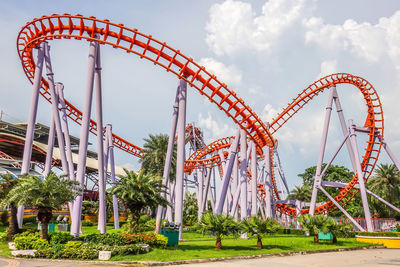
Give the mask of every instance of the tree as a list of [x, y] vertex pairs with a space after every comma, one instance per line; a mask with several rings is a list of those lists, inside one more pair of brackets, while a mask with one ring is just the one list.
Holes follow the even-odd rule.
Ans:
[[258, 216], [251, 216], [250, 218], [246, 219], [241, 222], [242, 226], [244, 232], [246, 232], [252, 236], [256, 235], [257, 239], [257, 248], [262, 248], [262, 238], [267, 234], [274, 233], [278, 231], [281, 227], [279, 223], [275, 222], [272, 218], [266, 218], [265, 220]]
[[[394, 164], [380, 164], [375, 170], [374, 176], [369, 179], [367, 185], [369, 189], [389, 202], [395, 205], [400, 204], [400, 173]], [[374, 198], [371, 198], [371, 201], [377, 213], [381, 218], [386, 216], [391, 217], [393, 216], [392, 210], [388, 208]]]
[[[168, 146], [169, 136], [165, 134], [161, 134], [155, 135], [150, 134], [149, 137], [144, 139], [145, 143], [143, 146], [143, 157], [139, 161], [142, 165], [143, 173], [162, 177], [165, 163]], [[174, 180], [175, 176], [176, 166], [176, 146], [174, 146], [169, 177], [170, 177], [170, 180]]]
[[188, 192], [184, 195], [186, 196], [184, 200], [183, 209], [183, 224], [187, 226], [191, 226], [198, 222], [198, 205], [196, 195], [197, 194]]
[[121, 179], [116, 184], [115, 182], [110, 190], [110, 193], [115, 195], [125, 206], [130, 211], [130, 230], [133, 232], [137, 232], [139, 228], [139, 221], [142, 210], [146, 208], [155, 209], [158, 205], [165, 206], [170, 205], [166, 199], [162, 195], [167, 188], [161, 184], [162, 177], [146, 174], [142, 171], [138, 173], [124, 169], [126, 175], [118, 175]]
[[209, 234], [214, 235], [215, 233], [216, 239], [216, 246], [215, 244], [216, 249], [222, 249], [222, 244], [221, 240], [223, 236], [232, 235], [238, 236], [240, 232], [241, 228], [240, 224], [234, 220], [234, 218], [229, 215], [224, 214], [220, 214], [214, 215], [210, 212], [208, 212], [203, 214], [200, 221], [197, 226], [202, 234]]
[[[4, 200], [7, 196], [10, 191], [17, 185], [17, 179], [8, 173], [7, 174], [1, 175], [0, 176], [0, 200]], [[12, 237], [19, 232], [17, 217], [17, 206], [14, 202], [10, 202], [9, 204], [9, 208], [11, 215], [8, 229], [7, 240], [12, 240]]]
[[332, 218], [328, 218], [326, 224], [326, 225], [323, 230], [326, 231], [323, 233], [328, 233], [328, 232], [332, 233], [333, 239], [332, 238], [332, 243], [337, 243], [337, 236], [340, 234], [344, 236], [347, 236], [349, 231], [352, 227], [352, 225], [350, 224], [345, 223], [343, 224], [338, 224], [336, 220]]
[[306, 214], [299, 217], [299, 221], [304, 230], [314, 234], [314, 243], [317, 244], [319, 243], [318, 233], [321, 231], [326, 233], [327, 232], [327, 228], [329, 217], [327, 217], [323, 215], [315, 215], [313, 216], [309, 214]]
[[41, 239], [48, 239], [48, 224], [52, 217], [52, 210], [59, 208], [65, 203], [73, 200], [77, 196], [83, 192], [79, 185], [79, 182], [66, 179], [65, 176], [58, 177], [54, 172], [50, 172], [44, 179], [38, 176], [23, 175], [18, 178], [18, 184], [13, 188], [11, 190], [5, 199], [3, 203], [8, 204], [13, 203], [18, 206], [20, 205], [31, 206], [38, 212], [37, 219], [41, 224]]
[[291, 190], [288, 196], [288, 200], [299, 200], [305, 202], [309, 202], [311, 199], [312, 191], [311, 187], [307, 184], [303, 184], [302, 186], [295, 186], [295, 188]]

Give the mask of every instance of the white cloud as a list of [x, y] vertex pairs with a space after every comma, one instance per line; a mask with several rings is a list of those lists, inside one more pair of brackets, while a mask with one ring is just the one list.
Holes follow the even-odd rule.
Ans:
[[203, 117], [203, 113], [199, 113], [198, 116], [198, 124], [202, 129], [204, 132], [205, 138], [207, 139], [206, 142], [214, 141], [218, 138], [220, 138], [233, 135], [234, 131], [235, 130], [225, 123], [222, 123], [214, 119], [210, 113], [207, 114], [207, 117]]
[[257, 16], [250, 4], [238, 1], [227, 0], [221, 4], [214, 4], [210, 9], [210, 18], [206, 26], [207, 35], [206, 41], [212, 51], [218, 55], [229, 55], [241, 50], [271, 52], [272, 47], [280, 36], [291, 26], [301, 19], [305, 12], [306, 0], [269, 0], [262, 6], [261, 15]]
[[272, 121], [276, 116], [278, 112], [277, 110], [273, 108], [270, 104], [266, 104], [268, 105], [265, 105], [262, 112], [261, 117], [262, 118], [264, 122], [268, 122], [271, 123]]
[[336, 73], [337, 71], [337, 61], [335, 60], [326, 60], [328, 61], [323, 61], [321, 64], [321, 71], [318, 77], [317, 77], [318, 79], [330, 74]]
[[226, 66], [222, 63], [212, 58], [203, 58], [199, 60], [199, 64], [203, 65], [206, 69], [206, 70], [212, 74], [216, 75], [218, 79], [222, 82], [223, 82], [229, 86], [236, 86], [240, 85], [242, 78], [242, 74], [234, 65]]
[[368, 22], [358, 23], [351, 19], [346, 20], [342, 25], [325, 24], [322, 18], [313, 17], [303, 20], [303, 24], [306, 28], [305, 39], [306, 44], [314, 43], [322, 48], [330, 50], [342, 50], [349, 51], [353, 54], [371, 63], [379, 61], [386, 55], [398, 58], [400, 55], [400, 49], [398, 45], [400, 41], [400, 11], [397, 11], [394, 15], [389, 18], [381, 18], [377, 24], [372, 24]]

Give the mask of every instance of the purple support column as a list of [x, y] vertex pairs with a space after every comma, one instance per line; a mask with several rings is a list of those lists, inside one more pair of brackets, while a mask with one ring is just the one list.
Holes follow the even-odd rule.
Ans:
[[[347, 127], [343, 112], [343, 111], [339, 98], [336, 88], [336, 86], [332, 86], [330, 90], [334, 90], [334, 100], [337, 112], [341, 126], [342, 131], [344, 136], [347, 136], [348, 134], [348, 127]], [[351, 145], [350, 140], [346, 140], [346, 145], [348, 152], [353, 168], [353, 170], [356, 170], [356, 166], [354, 157], [354, 153]]]
[[252, 150], [251, 151], [251, 170], [252, 174], [251, 187], [251, 203], [252, 201], [251, 208], [251, 214], [252, 216], [256, 216], [257, 214], [257, 165], [256, 144], [253, 142], [255, 141], [251, 141]]
[[46, 41], [44, 50], [45, 56], [45, 62], [47, 71], [47, 75], [50, 93], [52, 101], [52, 113], [54, 116], [55, 129], [57, 134], [58, 146], [60, 154], [61, 162], [64, 174], [69, 174], [68, 165], [65, 152], [65, 146], [64, 139], [62, 131], [61, 124], [58, 107], [58, 97], [55, 88], [54, 78], [54, 74], [52, 68], [51, 60], [50, 55], [50, 47]]
[[45, 163], [45, 167], [43, 173], [43, 174], [45, 177], [50, 173], [52, 166], [53, 150], [54, 146], [55, 134], [55, 129], [54, 114], [52, 114], [51, 119], [49, 132], [48, 137], [48, 142], [46, 156]]
[[63, 90], [64, 90], [64, 85], [61, 83], [56, 83], [55, 86], [58, 97], [59, 103], [61, 107], [60, 112], [61, 110], [61, 122], [64, 136], [65, 144], [65, 150], [68, 163], [69, 175], [70, 180], [75, 180], [75, 171], [73, 159], [72, 154], [70, 137], [69, 132], [68, 122], [66, 112], [66, 107]]
[[240, 198], [241, 188], [239, 185], [234, 192], [233, 197], [232, 203], [232, 207], [230, 213], [230, 215], [235, 217], [237, 220], [237, 216], [238, 212], [237, 213], [239, 198]]
[[199, 187], [198, 194], [198, 218], [202, 218], [201, 217], [203, 211], [202, 209], [203, 197], [203, 191], [204, 183], [203, 170], [201, 170], [199, 171], [198, 180], [198, 189]]
[[[92, 104], [93, 88], [95, 67], [96, 57], [97, 53], [96, 52], [98, 46], [98, 42], [90, 42], [88, 68], [86, 84], [83, 115], [82, 122], [80, 137], [79, 152], [78, 160], [77, 171], [76, 177], [80, 184], [83, 189], [84, 187], [84, 182], [86, 167], [86, 162], [90, 121], [91, 108]], [[71, 230], [71, 235], [75, 236], [75, 237], [79, 236], [79, 232], [81, 223], [82, 196], [78, 196], [74, 202]]]
[[[176, 132], [178, 116], [179, 104], [179, 94], [180, 90], [178, 85], [176, 92], [175, 101], [173, 106], [173, 110], [171, 126], [170, 131], [168, 144], [165, 163], [164, 164], [163, 176], [164, 180], [163, 181], [163, 185], [166, 186], [169, 178], [170, 170], [172, 159], [173, 151], [174, 147], [174, 143]], [[160, 231], [162, 216], [162, 212], [164, 208], [162, 206], [158, 206], [157, 211], [155, 232], [157, 233], [161, 232]], [[166, 195], [164, 192], [163, 196], [166, 197]]]
[[226, 164], [223, 177], [221, 186], [218, 195], [216, 202], [216, 208], [214, 212], [214, 214], [221, 214], [223, 209], [223, 207], [226, 197], [227, 191], [230, 181], [232, 170], [236, 155], [239, 143], [240, 135], [240, 128], [238, 127], [234, 141], [231, 143], [228, 161]]
[[[240, 188], [239, 184], [238, 173], [238, 154], [236, 154], [235, 161], [233, 167], [233, 175], [232, 173], [233, 183], [232, 181], [233, 186], [232, 190], [234, 193], [232, 200], [231, 211], [231, 215], [237, 220], [239, 220], [239, 215], [237, 211], [237, 207], [233, 207], [238, 204], [237, 200], [235, 205], [235, 194], [238, 189], [239, 188]], [[232, 213], [232, 210], [234, 210], [236, 211]], [[240, 190], [239, 191], [240, 193]]]
[[319, 185], [320, 187], [322, 177], [321, 176], [321, 172], [324, 155], [325, 151], [328, 132], [331, 114], [332, 109], [332, 105], [334, 93], [335, 91], [331, 89], [330, 89], [329, 93], [330, 92], [327, 105], [323, 131], [321, 142], [319, 155], [317, 164], [315, 177], [310, 205], [309, 214], [314, 215], [318, 191]]
[[374, 231], [369, 207], [368, 202], [365, 185], [364, 182], [364, 175], [362, 171], [361, 164], [359, 156], [357, 141], [355, 130], [355, 125], [354, 125], [352, 120], [349, 120], [350, 134], [350, 136], [354, 153], [354, 157], [357, 169], [356, 168], [358, 179], [358, 181], [360, 189], [360, 193], [362, 201], [364, 212], [366, 222], [367, 226], [367, 231], [372, 232]]
[[[112, 183], [116, 183], [115, 176], [115, 168], [114, 153], [114, 149], [112, 137], [112, 126], [108, 123], [105, 128], [106, 128], [106, 135], [108, 146], [107, 144], [108, 156], [108, 160], [110, 164], [110, 174]], [[117, 197], [114, 195], [112, 196], [113, 200], [113, 205], [114, 225], [115, 229], [119, 229], [120, 228], [119, 223], [119, 214], [118, 201]], [[106, 163], [106, 167], [104, 168], [107, 168], [107, 160]]]
[[199, 208], [200, 210], [201, 208], [201, 213], [199, 217], [199, 219], [200, 219], [204, 211], [207, 210], [207, 202], [208, 194], [210, 186], [212, 170], [210, 167], [206, 173], [206, 178], [205, 187], [203, 191], [203, 197], [201, 205]]
[[185, 150], [185, 137], [186, 115], [186, 102], [187, 84], [185, 80], [181, 79], [179, 87], [180, 88], [179, 99], [179, 109], [178, 113], [177, 130], [177, 151], [176, 174], [176, 180], [175, 184], [176, 188], [175, 197], [175, 223], [180, 225], [179, 234], [179, 240], [182, 240], [183, 206], [183, 192], [184, 172]]
[[240, 197], [240, 204], [241, 208], [240, 211], [241, 215], [241, 220], [247, 218], [247, 152], [247, 139], [246, 132], [242, 129], [241, 128], [240, 135], [240, 162], [241, 160], [240, 169], [240, 186], [241, 190]]
[[97, 131], [97, 140], [98, 162], [98, 175], [99, 197], [99, 206], [98, 227], [101, 234], [106, 233], [106, 214], [105, 193], [105, 189], [104, 157], [103, 128], [103, 121], [102, 98], [101, 70], [100, 48], [101, 47], [97, 46], [97, 50], [96, 59], [94, 81], [96, 93], [96, 109]]
[[[44, 43], [41, 43], [38, 49], [38, 52], [34, 77], [32, 91], [32, 95], [29, 115], [27, 123], [26, 135], [24, 147], [23, 157], [21, 170], [21, 174], [25, 174], [29, 172], [32, 152], [32, 146], [33, 142], [37, 111], [40, 86], [42, 75], [43, 64], [44, 56]], [[23, 206], [19, 206], [18, 209], [17, 220], [18, 218], [18, 226], [22, 228], [24, 208]]]
[[389, 147], [387, 143], [383, 139], [382, 145], [390, 158], [397, 168], [399, 171], [400, 169], [400, 165], [396, 157]]
[[347, 212], [331, 195], [330, 197], [330, 194], [321, 186], [320, 185], [320, 189], [338, 208], [340, 210], [344, 213], [346, 217], [348, 217], [353, 224], [359, 229], [359, 231], [365, 232], [365, 230], [362, 226], [358, 224], [356, 220], [349, 214]]

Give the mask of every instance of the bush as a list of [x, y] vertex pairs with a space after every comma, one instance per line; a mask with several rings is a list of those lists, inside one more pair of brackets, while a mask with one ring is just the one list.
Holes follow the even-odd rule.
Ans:
[[393, 237], [400, 237], [400, 233], [398, 232], [359, 232], [355, 234], [361, 236], [376, 236]]
[[36, 216], [33, 216], [29, 217], [23, 218], [23, 222], [24, 226], [26, 224], [37, 224]]
[[6, 241], [7, 237], [7, 232], [0, 232], [0, 242], [2, 242]]
[[301, 229], [286, 229], [282, 228], [280, 229], [279, 229], [277, 233], [282, 234], [287, 234], [300, 235], [304, 235], [305, 233], [305, 231]]
[[88, 220], [83, 220], [82, 222], [82, 226], [92, 226], [96, 224]]
[[157, 234], [156, 235], [156, 239], [155, 246], [161, 248], [166, 248], [168, 242], [168, 238], [163, 235]]
[[39, 233], [30, 233], [26, 232], [24, 233], [15, 235], [14, 240], [16, 249], [22, 250], [33, 249], [43, 249], [49, 247], [49, 244], [47, 240], [41, 239]]
[[8, 213], [7, 211], [3, 211], [1, 214], [0, 221], [2, 225], [7, 226], [8, 224]]
[[86, 243], [90, 243], [108, 245], [112, 246], [117, 245], [124, 245], [126, 244], [120, 234], [116, 233], [99, 234], [95, 233], [96, 234], [91, 234], [84, 236], [79, 239]]
[[60, 244], [64, 244], [73, 239], [73, 236], [69, 235], [71, 234], [67, 232], [51, 232], [53, 233], [49, 233], [50, 239], [50, 243], [51, 245]]
[[112, 249], [112, 255], [122, 255], [120, 256], [127, 255], [132, 255], [141, 254], [146, 252], [143, 248], [135, 244], [131, 244], [129, 245], [121, 246], [117, 246], [113, 248]]

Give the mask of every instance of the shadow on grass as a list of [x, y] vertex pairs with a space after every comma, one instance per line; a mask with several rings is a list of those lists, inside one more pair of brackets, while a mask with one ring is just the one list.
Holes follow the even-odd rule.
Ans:
[[[191, 251], [208, 250], [215, 248], [215, 246], [213, 245], [190, 245], [184, 246], [186, 245], [181, 245], [177, 247], [169, 247], [166, 249], [171, 250]], [[261, 251], [255, 246], [257, 245], [251, 246], [244, 246], [224, 245], [224, 243], [222, 243], [222, 250], [226, 250], [245, 251]], [[262, 249], [261, 250], [268, 250], [272, 249], [289, 250], [293, 248], [289, 246], [277, 245], [263, 245]]]

